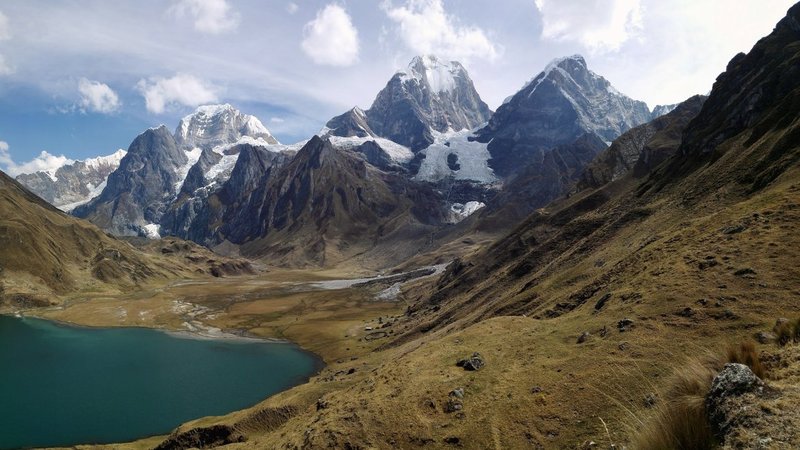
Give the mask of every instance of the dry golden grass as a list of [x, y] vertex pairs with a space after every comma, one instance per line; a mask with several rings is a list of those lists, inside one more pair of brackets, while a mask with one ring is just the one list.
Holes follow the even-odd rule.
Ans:
[[739, 344], [730, 346], [724, 356], [715, 358], [711, 356], [701, 359], [692, 359], [678, 368], [672, 376], [661, 402], [656, 409], [655, 413], [636, 435], [633, 448], [641, 450], [665, 450], [669, 449], [684, 450], [696, 449], [701, 450], [716, 448], [719, 444], [709, 424], [705, 403], [705, 399], [714, 378], [724, 363], [738, 363], [747, 365], [758, 376], [763, 379], [768, 374], [761, 361], [755, 345], [752, 341], [744, 341]]
[[644, 450], [691, 449], [702, 450], [716, 448], [717, 442], [706, 417], [705, 396], [717, 371], [712, 365], [698, 361], [691, 361], [676, 371], [664, 399], [658, 407], [654, 415], [635, 437], [633, 448]]

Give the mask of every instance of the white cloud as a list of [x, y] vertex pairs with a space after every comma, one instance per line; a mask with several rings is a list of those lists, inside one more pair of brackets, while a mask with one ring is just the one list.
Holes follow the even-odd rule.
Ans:
[[447, 14], [441, 0], [408, 0], [404, 6], [394, 7], [389, 1], [383, 2], [382, 7], [389, 18], [397, 24], [399, 36], [410, 49], [419, 54], [434, 54], [442, 57], [457, 59], [464, 61], [476, 58], [492, 60], [496, 59], [500, 52], [498, 48], [481, 28], [474, 26], [461, 25], [455, 17]]
[[4, 57], [1, 53], [0, 56], [0, 75], [6, 75], [10, 74], [14, 72], [14, 68], [7, 63], [6, 62]]
[[329, 4], [317, 12], [316, 18], [305, 25], [303, 30], [304, 38], [301, 45], [303, 50], [316, 64], [336, 66], [348, 66], [358, 62], [359, 46], [358, 32], [344, 8], [335, 4]]
[[642, 9], [641, 0], [589, 0], [580, 2], [551, 0], [535, 0], [535, 4], [541, 15], [542, 25], [542, 38], [562, 42], [576, 42], [582, 45], [590, 52], [596, 54], [619, 50], [622, 44], [638, 34], [642, 29]]
[[291, 15], [295, 14], [299, 9], [299, 7], [296, 3], [292, 2], [289, 2], [286, 6], [286, 11]]
[[271, 117], [270, 120], [271, 123], [283, 123], [286, 121], [282, 118], [278, 117]]
[[0, 162], [7, 171], [9, 166], [15, 165], [9, 153], [9, 147], [8, 143], [4, 141], [0, 141]]
[[81, 107], [83, 111], [89, 111], [103, 113], [111, 113], [116, 111], [120, 108], [121, 104], [117, 93], [106, 84], [96, 81], [89, 80], [82, 77], [79, 81], [78, 88], [81, 95]]
[[214, 87], [191, 75], [185, 74], [177, 74], [170, 78], [151, 78], [147, 80], [140, 80], [137, 84], [137, 88], [142, 94], [145, 99], [147, 110], [153, 113], [160, 114], [164, 112], [167, 106], [177, 104], [194, 107], [203, 104], [216, 102], [218, 98]]
[[181, 18], [189, 16], [194, 20], [194, 29], [200, 32], [212, 34], [218, 34], [233, 30], [238, 26], [240, 18], [238, 13], [233, 10], [226, 0], [181, 0], [171, 7], [169, 11], [177, 17]]
[[74, 163], [75, 161], [64, 156], [65, 155], [55, 156], [43, 150], [38, 156], [27, 162], [20, 164], [14, 162], [9, 152], [9, 147], [8, 142], [0, 141], [0, 163], [7, 174], [13, 177], [23, 173], [33, 173], [39, 171], [45, 171], [54, 174], [57, 169], [65, 165]]
[[2, 11], [0, 11], [0, 41], [7, 40], [11, 38], [11, 33], [8, 19]]

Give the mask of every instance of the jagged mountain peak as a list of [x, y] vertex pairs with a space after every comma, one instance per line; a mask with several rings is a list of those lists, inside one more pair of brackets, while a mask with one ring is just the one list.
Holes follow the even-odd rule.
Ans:
[[417, 152], [434, 142], [433, 132], [442, 132], [475, 128], [488, 120], [492, 112], [478, 94], [466, 70], [460, 63], [452, 61], [447, 62], [429, 54], [413, 58], [407, 68], [394, 74], [384, 88], [378, 94], [371, 107], [366, 111], [355, 108], [329, 121], [322, 134], [344, 137], [356, 136], [361, 137], [372, 136], [383, 137]]
[[522, 89], [505, 100], [504, 105], [522, 94], [527, 97], [531, 97], [546, 80], [559, 86], [573, 85], [583, 90], [594, 88], [605, 90], [609, 95], [626, 98], [626, 96], [613, 87], [609, 81], [589, 68], [584, 57], [578, 54], [556, 58], [549, 63], [542, 72], [525, 84]]
[[456, 88], [457, 84], [456, 79], [465, 77], [469, 79], [466, 71], [462, 65], [456, 61], [444, 61], [433, 55], [424, 55], [414, 57], [406, 70], [400, 71], [397, 74], [403, 82], [413, 80], [425, 84], [430, 87], [432, 92], [438, 94], [445, 92], [451, 92]]
[[180, 122], [175, 131], [175, 138], [183, 148], [194, 147], [210, 148], [219, 145], [234, 143], [244, 136], [263, 139], [266, 144], [278, 144], [278, 142], [258, 118], [241, 112], [229, 104], [201, 105], [192, 113], [184, 117]]
[[477, 131], [477, 141], [488, 144], [492, 168], [501, 177], [512, 176], [525, 167], [527, 161], [540, 161], [551, 149], [574, 142], [577, 138], [587, 133], [595, 134], [608, 144], [630, 128], [651, 120], [651, 112], [646, 103], [629, 98], [614, 88], [608, 80], [589, 69], [585, 59], [580, 54], [554, 59], [535, 77], [501, 105], [485, 127]]

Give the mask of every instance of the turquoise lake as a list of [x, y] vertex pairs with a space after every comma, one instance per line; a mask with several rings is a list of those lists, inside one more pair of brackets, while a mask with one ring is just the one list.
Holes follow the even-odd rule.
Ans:
[[147, 436], [166, 434], [183, 422], [208, 415], [219, 415], [251, 406], [271, 395], [304, 382], [323, 365], [317, 357], [292, 344], [247, 340], [211, 340], [191, 339], [146, 328], [87, 328], [67, 326], [45, 320], [0, 316], [0, 449], [130, 441]]

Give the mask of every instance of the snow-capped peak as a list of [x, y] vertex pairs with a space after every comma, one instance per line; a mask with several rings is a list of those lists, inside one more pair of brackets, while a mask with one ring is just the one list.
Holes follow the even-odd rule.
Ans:
[[277, 144], [277, 141], [259, 119], [254, 116], [242, 113], [229, 104], [199, 106], [193, 113], [186, 116], [181, 120], [175, 132], [175, 138], [183, 148], [192, 148], [196, 147], [211, 148], [224, 144], [231, 144], [246, 136], [254, 138], [261, 138], [270, 144]]
[[448, 62], [442, 61], [432, 55], [415, 56], [406, 70], [398, 72], [404, 82], [410, 80], [415, 80], [420, 83], [426, 81], [432, 91], [436, 93], [450, 92], [456, 89], [456, 78], [462, 76], [464, 72], [463, 66], [459, 63], [454, 61]]
[[[518, 92], [527, 92], [528, 97], [532, 96], [541, 83], [550, 78], [556, 72], [563, 76], [563, 78], [576, 84], [578, 84], [573, 76], [574, 72], [588, 72], [589, 76], [600, 83], [604, 85], [605, 90], [610, 94], [615, 96], [624, 97], [624, 95], [613, 87], [609, 82], [599, 75], [589, 69], [583, 56], [576, 54], [570, 56], [555, 58], [547, 65], [543, 71], [538, 74], [524, 85]], [[508, 97], [504, 100], [503, 104], [510, 102], [514, 95]]]

